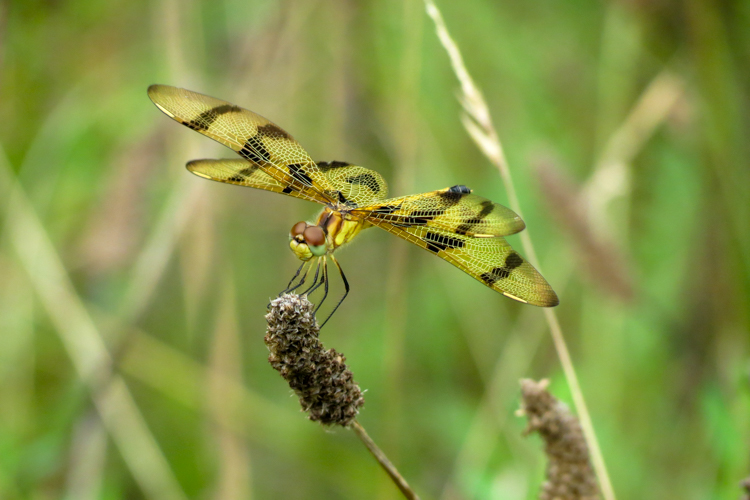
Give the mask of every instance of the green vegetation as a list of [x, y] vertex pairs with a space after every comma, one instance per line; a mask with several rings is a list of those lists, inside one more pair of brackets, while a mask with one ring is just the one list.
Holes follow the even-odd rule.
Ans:
[[[508, 196], [497, 170], [474, 143], [462, 125], [458, 82], [421, 1], [211, 2], [31, 1], [0, 4], [0, 346], [0, 499], [395, 498], [399, 493], [351, 431], [325, 429], [306, 420], [286, 383], [269, 366], [263, 341], [267, 300], [282, 290], [298, 266], [286, 239], [292, 223], [315, 216], [317, 206], [293, 198], [205, 181], [183, 169], [189, 159], [232, 156], [233, 152], [165, 118], [145, 96], [148, 84], [167, 83], [219, 97], [265, 115], [291, 133], [318, 160], [344, 160], [380, 171], [396, 196], [466, 183], [478, 194], [508, 205]], [[558, 315], [618, 498], [736, 499], [740, 480], [750, 475], [750, 113], [750, 2], [743, 1], [500, 2], [482, 0], [437, 3], [489, 108], [503, 145], [542, 272], [561, 298]], [[367, 400], [358, 419], [422, 498], [537, 498], [545, 461], [539, 437], [521, 438], [526, 422], [517, 417], [521, 378], [550, 378], [552, 393], [573, 404], [542, 310], [506, 299], [428, 253], [373, 228], [338, 255], [353, 291], [322, 333], [323, 343], [343, 353]], [[328, 307], [344, 288], [336, 280]], [[523, 254], [521, 238], [508, 239]]]

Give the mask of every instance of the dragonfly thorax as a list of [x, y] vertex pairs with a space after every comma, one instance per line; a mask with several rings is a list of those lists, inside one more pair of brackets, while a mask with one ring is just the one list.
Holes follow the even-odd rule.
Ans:
[[290, 231], [290, 247], [298, 258], [305, 261], [331, 253], [341, 246], [349, 242], [363, 229], [370, 226], [365, 220], [348, 217], [343, 213], [331, 208], [325, 208], [318, 217], [314, 225], [303, 221], [296, 223]]

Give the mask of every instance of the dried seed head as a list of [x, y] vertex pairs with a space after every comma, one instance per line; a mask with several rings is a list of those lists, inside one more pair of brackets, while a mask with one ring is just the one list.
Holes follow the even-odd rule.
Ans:
[[567, 407], [556, 399], [547, 391], [548, 381], [536, 382], [525, 378], [521, 381], [522, 397], [521, 413], [528, 418], [528, 425], [523, 434], [538, 432], [545, 442], [545, 453], [548, 458], [546, 473], [547, 479], [543, 486], [539, 496], [540, 500], [598, 500], [599, 496], [596, 478], [591, 465], [587, 446], [579, 423], [576, 417], [572, 415]]
[[318, 338], [319, 329], [313, 313], [313, 305], [304, 297], [292, 294], [285, 294], [271, 302], [270, 310], [266, 317], [268, 325], [265, 342], [270, 352], [269, 361], [274, 369], [278, 371], [298, 396], [303, 410], [308, 412], [308, 418], [326, 425], [336, 424], [347, 426], [353, 421], [364, 402], [361, 391], [353, 380], [353, 376], [345, 364], [345, 357], [332, 349], [326, 351]]

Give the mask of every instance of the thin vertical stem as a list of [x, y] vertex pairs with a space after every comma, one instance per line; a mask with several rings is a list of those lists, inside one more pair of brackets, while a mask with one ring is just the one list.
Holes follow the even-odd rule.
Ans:
[[[490, 112], [482, 94], [469, 74], [457, 45], [450, 36], [439, 10], [432, 0], [425, 0], [426, 10], [436, 26], [437, 35], [449, 56], [454, 71], [461, 85], [461, 93], [460, 100], [466, 114], [462, 116], [463, 124], [480, 149], [497, 168], [507, 190], [510, 208], [522, 216], [520, 205], [509, 167], [500, 141], [492, 123]], [[592, 459], [599, 480], [603, 495], [606, 500], [615, 500], [615, 496], [581, 388], [558, 320], [554, 310], [545, 308], [545, 315], [556, 350], [573, 397], [574, 404], [591, 451]], [[522, 232], [521, 237], [522, 245], [531, 264], [538, 269], [540, 268], [534, 247], [528, 232]]]
[[360, 439], [393, 481], [406, 498], [412, 500], [419, 500], [419, 496], [412, 490], [408, 484], [395, 467], [369, 436], [365, 430], [355, 419], [350, 426], [350, 427]]

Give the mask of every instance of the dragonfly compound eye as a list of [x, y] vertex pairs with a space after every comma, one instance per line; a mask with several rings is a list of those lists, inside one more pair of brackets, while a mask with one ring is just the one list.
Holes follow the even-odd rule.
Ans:
[[314, 255], [321, 256], [325, 254], [326, 250], [326, 237], [322, 228], [318, 226], [309, 226], [304, 230], [303, 237]]
[[302, 221], [300, 221], [293, 226], [290, 232], [290, 237], [293, 239], [303, 234], [308, 226], [306, 222]]

